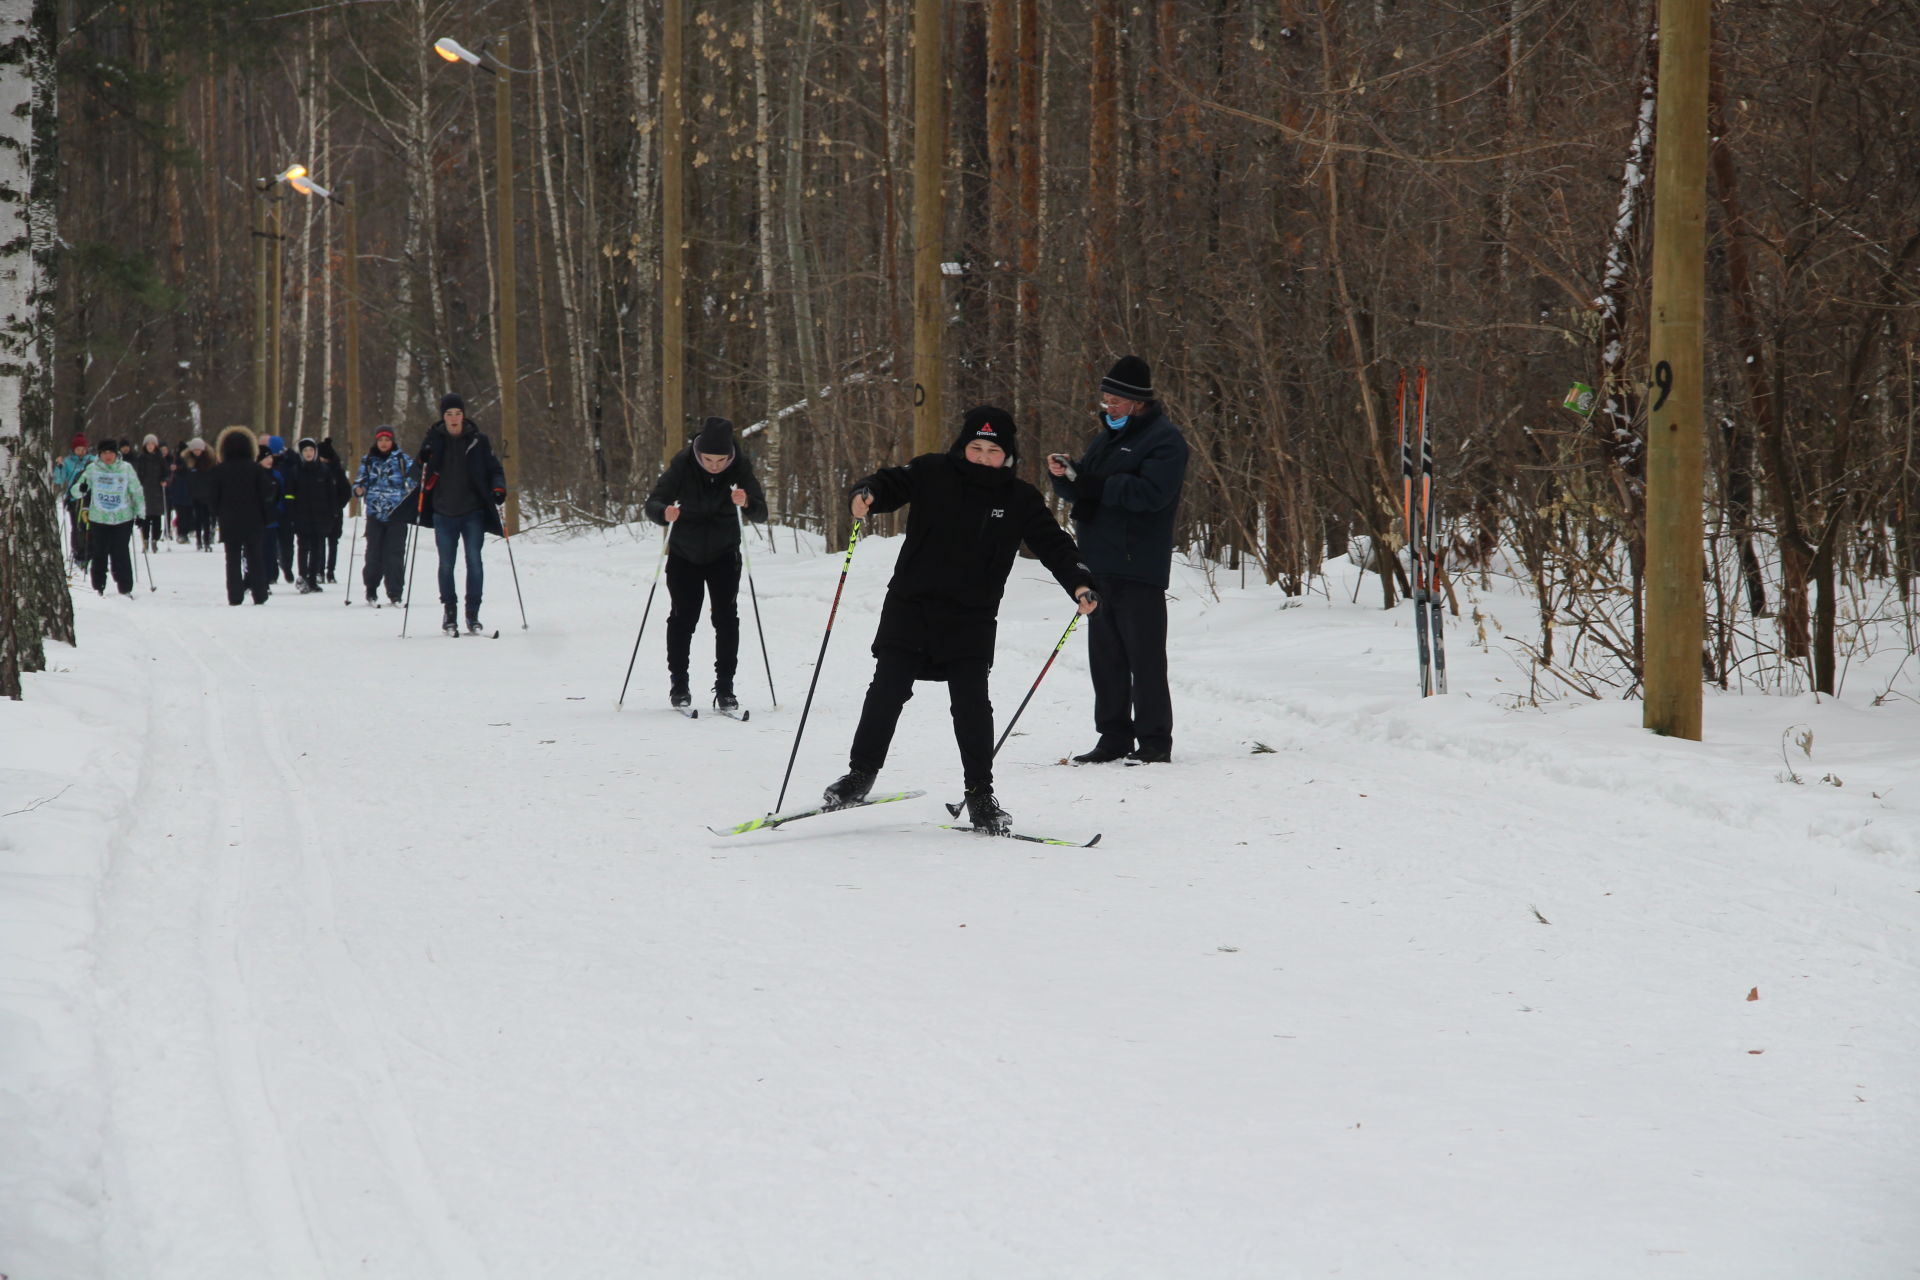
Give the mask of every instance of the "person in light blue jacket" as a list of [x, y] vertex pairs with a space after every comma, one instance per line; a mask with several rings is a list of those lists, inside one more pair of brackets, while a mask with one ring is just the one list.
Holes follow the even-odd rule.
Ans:
[[143, 487], [133, 467], [120, 460], [116, 442], [108, 438], [99, 444], [97, 457], [73, 480], [69, 495], [86, 503], [83, 518], [88, 526], [92, 586], [103, 596], [109, 568], [121, 596], [132, 598], [134, 582], [130, 548], [135, 525], [146, 515]]
[[76, 434], [72, 439], [70, 453], [56, 464], [54, 471], [54, 485], [67, 515], [69, 527], [69, 553], [74, 565], [84, 564], [87, 559], [87, 530], [82, 520], [80, 504], [69, 495], [71, 486], [90, 461], [89, 445], [85, 434]]
[[373, 445], [361, 463], [354, 481], [354, 494], [365, 499], [365, 564], [363, 575], [366, 603], [378, 607], [378, 591], [383, 581], [389, 604], [401, 604], [406, 552], [405, 534], [408, 522], [399, 508], [414, 490], [408, 473], [412, 465], [411, 457], [398, 448], [392, 428], [383, 425], [376, 430]]

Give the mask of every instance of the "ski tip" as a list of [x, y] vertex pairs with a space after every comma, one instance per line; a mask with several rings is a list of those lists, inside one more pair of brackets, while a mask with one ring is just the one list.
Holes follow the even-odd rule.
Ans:
[[743, 722], [750, 720], [751, 710], [743, 710], [740, 715], [739, 719]]
[[1096, 833], [1091, 839], [1087, 841], [1083, 847], [1087, 848], [1091, 848], [1098, 845], [1102, 837], [1102, 833]]

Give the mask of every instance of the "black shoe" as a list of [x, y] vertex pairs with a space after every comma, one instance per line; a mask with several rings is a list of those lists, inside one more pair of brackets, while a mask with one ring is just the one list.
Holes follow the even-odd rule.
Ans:
[[1117, 761], [1129, 757], [1129, 747], [1113, 745], [1103, 739], [1087, 752], [1072, 757], [1074, 764], [1099, 764]]
[[1128, 754], [1127, 759], [1140, 764], [1163, 763], [1171, 763], [1171, 747], [1149, 747], [1144, 745]]
[[737, 712], [740, 708], [739, 701], [730, 689], [716, 686], [714, 691], [713, 706], [723, 712]]
[[823, 804], [828, 811], [860, 803], [866, 799], [877, 777], [877, 772], [851, 768], [847, 774], [830, 785], [823, 793]]
[[444, 603], [443, 608], [443, 617], [442, 628], [444, 633], [452, 637], [457, 637], [459, 633], [457, 618], [457, 606], [453, 603]]
[[390, 596], [388, 600], [389, 605], [393, 607], [402, 607], [403, 603], [402, 598], [398, 596]]
[[673, 682], [670, 692], [670, 703], [673, 708], [683, 710], [691, 706], [691, 696], [689, 687], [684, 680]]
[[1011, 829], [1011, 817], [1000, 805], [990, 789], [968, 790], [965, 794], [965, 805], [969, 821], [975, 831], [998, 836], [1007, 834]]
[[372, 590], [365, 591], [365, 600], [368, 605], [377, 606], [378, 602], [378, 596], [376, 591]]
[[329, 570], [325, 575], [325, 582], [330, 585], [336, 584], [336, 577], [334, 571]]
[[477, 616], [473, 615], [468, 615], [466, 619], [466, 630], [471, 634], [479, 635], [484, 634], [485, 630]]

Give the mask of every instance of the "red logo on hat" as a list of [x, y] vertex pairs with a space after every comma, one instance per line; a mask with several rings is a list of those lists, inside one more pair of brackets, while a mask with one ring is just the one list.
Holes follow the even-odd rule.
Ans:
[[996, 434], [991, 424], [983, 424], [976, 430], [976, 435], [991, 436]]

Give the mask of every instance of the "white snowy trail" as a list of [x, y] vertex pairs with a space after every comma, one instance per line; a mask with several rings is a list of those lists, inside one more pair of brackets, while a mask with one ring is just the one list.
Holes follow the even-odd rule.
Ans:
[[[656, 603], [624, 713], [612, 709], [659, 546], [654, 533], [515, 541], [532, 629], [521, 631], [502, 548], [489, 547], [487, 618], [500, 640], [440, 637], [430, 601], [403, 641], [398, 613], [280, 589], [266, 607], [224, 605], [217, 556], [156, 555], [161, 592], [135, 602], [79, 599], [84, 640], [21, 703], [46, 757], [0, 744], [0, 800], [80, 787], [0, 829], [0, 1123], [25, 1115], [24, 1143], [0, 1147], [0, 1272], [19, 1280], [258, 1280], [262, 1277], [1071, 1278], [1895, 1277], [1920, 1275], [1920, 1087], [1920, 793], [1920, 683], [1863, 663], [1857, 697], [1711, 699], [1705, 744], [1642, 735], [1635, 703], [1499, 710], [1516, 667], [1452, 630], [1452, 697], [1417, 699], [1407, 615], [1347, 604], [1345, 584], [1284, 611], [1270, 588], [1208, 590], [1183, 566], [1173, 587], [1176, 764], [1068, 769], [1055, 762], [1093, 743], [1082, 639], [1062, 654], [999, 762], [997, 790], [1023, 830], [1105, 838], [1084, 852], [956, 836], [933, 827], [959, 789], [944, 688], [920, 686], [880, 785], [928, 790], [925, 799], [727, 839], [707, 833], [773, 804], [839, 566], [838, 555], [759, 544], [753, 561], [782, 705], [769, 707], [746, 592], [738, 689], [753, 719], [682, 719], [665, 708], [664, 597]], [[787, 804], [805, 806], [842, 769], [896, 540], [870, 539], [857, 552]], [[1068, 617], [1066, 597], [1023, 561], [1002, 612], [995, 707], [1015, 708]], [[56, 935], [9, 931], [9, 901], [58, 877], [92, 970], [52, 965]], [[98, 1060], [64, 1069], [99, 1105], [34, 1108], [74, 1025], [91, 1026]], [[1782, 732], [1813, 729], [1803, 783], [1782, 780]], [[50, 1208], [7, 1197], [36, 1178], [62, 1188]], [[711, 660], [705, 619], [694, 645], [696, 691]]]

